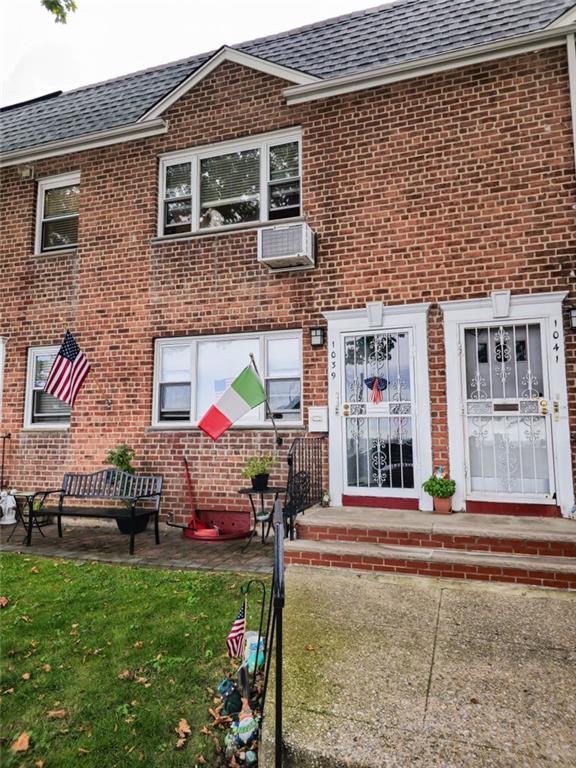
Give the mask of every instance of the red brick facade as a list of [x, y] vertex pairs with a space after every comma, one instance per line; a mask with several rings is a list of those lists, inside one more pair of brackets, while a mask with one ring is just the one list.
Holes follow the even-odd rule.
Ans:
[[[287, 106], [282, 93], [285, 82], [226, 61], [169, 109], [167, 135], [35, 162], [35, 177], [81, 170], [80, 245], [75, 253], [34, 256], [36, 183], [20, 179], [16, 168], [3, 169], [1, 190], [3, 308], [0, 313], [0, 335], [7, 339], [1, 431], [9, 431], [7, 474], [12, 485], [56, 486], [63, 472], [98, 470], [108, 449], [125, 439], [136, 448], [138, 467], [165, 473], [165, 510], [181, 513], [185, 498], [180, 459], [186, 452], [202, 504], [238, 506], [239, 468], [248, 455], [273, 443], [269, 430], [231, 430], [215, 446], [196, 430], [153, 431], [150, 427], [155, 337], [296, 328], [304, 329], [304, 408], [326, 404], [327, 378], [326, 350], [310, 348], [307, 329], [323, 323], [322, 311], [363, 307], [370, 300], [393, 304], [431, 301], [429, 340], [434, 462], [447, 463], [446, 400], [443, 327], [438, 301], [485, 297], [498, 288], [518, 293], [572, 290], [570, 301], [575, 302], [574, 280], [570, 281], [576, 231], [574, 161], [566, 54], [562, 47], [296, 106]], [[256, 232], [248, 230], [168, 241], [157, 239], [158, 156], [162, 153], [301, 125], [303, 130], [303, 209], [318, 238], [317, 269], [304, 273], [271, 274], [256, 263]], [[23, 430], [27, 347], [59, 343], [66, 321], [95, 367], [74, 408], [69, 433]], [[576, 336], [565, 330], [571, 428], [576, 431]], [[113, 401], [112, 410], [105, 409], [93, 378], [98, 377]]]

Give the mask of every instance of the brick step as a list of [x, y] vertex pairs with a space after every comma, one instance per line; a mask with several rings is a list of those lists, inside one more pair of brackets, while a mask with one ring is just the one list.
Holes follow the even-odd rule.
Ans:
[[417, 511], [395, 510], [376, 510], [361, 508], [315, 508], [298, 519], [297, 530], [299, 540], [357, 542], [440, 549], [451, 549], [482, 552], [508, 553], [549, 557], [576, 557], [576, 521], [567, 519], [525, 518], [494, 516], [479, 516], [472, 514], [460, 513], [445, 517]]
[[318, 566], [365, 570], [376, 572], [389, 572], [471, 580], [481, 580], [532, 585], [562, 589], [576, 589], [576, 558], [550, 557], [464, 550], [402, 546], [375, 543], [307, 540], [296, 540], [285, 544], [285, 562], [291, 565]]

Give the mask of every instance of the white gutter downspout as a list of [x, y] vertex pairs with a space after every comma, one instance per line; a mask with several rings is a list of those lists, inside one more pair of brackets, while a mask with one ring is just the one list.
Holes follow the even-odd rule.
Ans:
[[575, 162], [576, 164], [576, 43], [574, 33], [567, 34], [567, 51], [569, 78], [571, 109], [573, 142]]

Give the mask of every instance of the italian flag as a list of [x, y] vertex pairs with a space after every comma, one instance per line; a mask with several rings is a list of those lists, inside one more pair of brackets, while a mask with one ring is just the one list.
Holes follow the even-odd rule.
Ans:
[[230, 426], [251, 410], [266, 400], [266, 394], [263, 384], [251, 366], [247, 366], [232, 383], [230, 387], [221, 397], [216, 404], [211, 406], [198, 423], [199, 427], [215, 442]]

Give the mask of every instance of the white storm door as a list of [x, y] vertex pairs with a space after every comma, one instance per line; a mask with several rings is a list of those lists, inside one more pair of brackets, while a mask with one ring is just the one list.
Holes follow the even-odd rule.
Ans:
[[341, 386], [342, 400], [341, 409], [343, 494], [349, 495], [380, 497], [419, 497], [414, 478], [420, 475], [415, 470], [416, 455], [414, 422], [416, 413], [415, 403], [413, 339], [410, 329], [341, 333]]
[[462, 352], [462, 412], [464, 421], [467, 495], [470, 499], [541, 503], [555, 503], [554, 463], [549, 374], [542, 321], [536, 319], [518, 322], [510, 321], [461, 327], [460, 348]]

